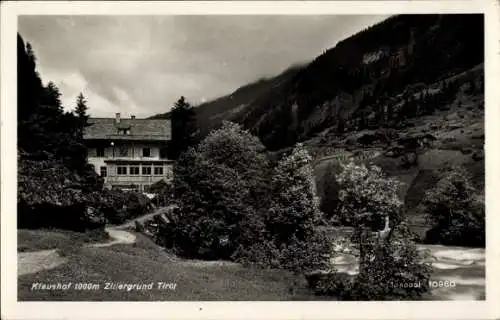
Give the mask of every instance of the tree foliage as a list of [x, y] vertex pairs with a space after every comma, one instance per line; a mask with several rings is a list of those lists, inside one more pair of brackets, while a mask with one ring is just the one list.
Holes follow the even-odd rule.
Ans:
[[319, 200], [316, 193], [316, 188], [311, 163], [311, 158], [306, 149], [299, 145], [289, 155], [280, 160], [274, 171], [272, 182], [272, 197], [266, 220], [266, 227], [271, 239], [271, 243], [279, 254], [278, 265], [277, 266], [295, 271], [308, 271], [327, 268], [332, 249], [326, 236], [319, 228], [323, 221], [323, 216], [319, 208]]
[[321, 178], [320, 183], [322, 184], [321, 193], [321, 197], [320, 208], [327, 218], [333, 218], [337, 212], [337, 208], [339, 204], [339, 195], [340, 187], [336, 179], [336, 175], [337, 169], [333, 162], [328, 165], [324, 174]]
[[471, 182], [470, 176], [464, 168], [460, 167], [454, 167], [443, 175], [434, 188], [427, 191], [423, 201], [423, 206], [427, 219], [434, 227], [428, 231], [426, 241], [433, 243], [437, 242], [442, 244], [455, 245], [485, 246], [485, 212], [484, 199], [479, 194]]
[[[262, 219], [261, 206], [265, 207], [266, 182], [268, 169], [268, 162], [267, 157], [263, 152], [264, 148], [258, 139], [249, 134], [238, 125], [225, 122], [222, 128], [213, 132], [195, 148], [191, 148], [181, 156], [174, 169], [174, 192], [180, 207], [175, 218], [173, 234], [177, 250], [181, 253], [192, 256], [202, 255], [202, 251], [216, 256], [223, 255], [227, 258], [237, 250], [239, 246], [245, 246], [252, 242], [253, 233], [263, 229], [259, 224]], [[218, 252], [218, 241], [223, 238], [229, 240], [228, 245], [224, 250], [224, 254]]]
[[87, 125], [88, 120], [89, 116], [87, 114], [88, 107], [87, 106], [87, 101], [83, 94], [84, 93], [79, 92], [81, 93], [77, 96], [76, 102], [75, 113], [77, 117], [78, 125], [78, 137], [79, 139], [83, 139], [84, 130]]
[[[429, 290], [428, 283], [431, 269], [429, 265], [423, 262], [423, 257], [417, 250], [407, 226], [402, 221], [400, 214], [401, 201], [397, 198], [397, 190], [400, 184], [397, 180], [385, 177], [380, 168], [373, 166], [368, 168], [362, 165], [357, 165], [351, 162], [343, 166], [343, 171], [337, 176], [342, 189], [341, 194], [342, 205], [340, 209], [345, 220], [355, 226], [352, 240], [359, 253], [359, 274], [354, 277], [340, 280], [337, 275], [329, 277], [317, 284], [316, 290], [321, 294], [334, 294], [342, 300], [413, 300], [419, 297]], [[390, 224], [381, 227], [380, 223], [385, 217], [389, 218]]]
[[174, 170], [174, 192], [180, 208], [172, 214], [170, 227], [162, 229], [162, 243], [169, 243], [178, 253], [193, 257], [233, 259], [245, 263], [252, 263], [267, 267], [282, 268], [298, 271], [324, 266], [329, 252], [328, 242], [322, 233], [316, 230], [321, 221], [321, 214], [319, 210], [309, 157], [305, 149], [299, 148], [286, 157], [273, 169], [263, 145], [257, 138], [236, 124], [225, 122], [221, 128], [212, 132], [194, 148], [190, 149], [181, 155]]
[[36, 71], [36, 57], [31, 45], [25, 44], [20, 35], [18, 35], [18, 75], [17, 79], [18, 87], [18, 147], [28, 153], [48, 152], [59, 159], [63, 159], [66, 164], [77, 170], [84, 170], [86, 161], [85, 148], [75, 146], [82, 145], [81, 132], [78, 118], [70, 112], [65, 112], [60, 99], [61, 94], [57, 86], [50, 81], [44, 86], [39, 75]]
[[383, 216], [388, 216], [392, 222], [400, 220], [399, 214], [402, 203], [398, 196], [398, 191], [402, 184], [397, 180], [392, 178], [386, 177], [380, 168], [375, 166], [367, 167], [363, 165], [357, 165], [353, 162], [342, 165], [343, 169], [341, 173], [337, 175], [337, 182], [342, 186], [339, 195], [342, 204], [339, 209], [339, 213], [340, 219], [344, 224], [353, 225], [357, 220], [356, 216], [361, 214], [370, 213], [374, 214], [370, 218], [375, 223], [374, 227], [381, 226]]
[[169, 148], [172, 158], [177, 159], [181, 153], [187, 150], [191, 146], [193, 146], [196, 141], [197, 125], [195, 109], [187, 102], [184, 96], [181, 96], [179, 100], [175, 104], [171, 111], [172, 138], [170, 148]]

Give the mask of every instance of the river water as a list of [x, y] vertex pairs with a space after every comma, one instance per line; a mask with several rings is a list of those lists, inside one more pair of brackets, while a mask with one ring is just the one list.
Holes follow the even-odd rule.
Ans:
[[[433, 286], [430, 299], [435, 300], [483, 300], [485, 296], [485, 249], [436, 245], [418, 245], [418, 250], [427, 250], [430, 254], [428, 260], [433, 266], [433, 272], [431, 279]], [[358, 273], [358, 261], [356, 257], [347, 253], [340, 253], [332, 261], [338, 272], [354, 275]]]

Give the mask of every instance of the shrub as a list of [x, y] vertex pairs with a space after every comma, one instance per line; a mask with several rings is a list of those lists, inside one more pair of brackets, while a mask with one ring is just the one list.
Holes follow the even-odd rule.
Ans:
[[390, 237], [381, 242], [375, 238], [368, 239], [364, 238], [363, 249], [360, 264], [360, 273], [355, 279], [350, 292], [343, 294], [345, 300], [416, 300], [429, 290], [428, 283], [430, 276], [432, 270], [430, 264], [423, 262], [423, 257], [417, 250], [415, 243], [411, 240], [412, 236], [406, 225], [402, 224], [393, 227], [394, 230]]
[[339, 300], [347, 300], [351, 294], [354, 283], [354, 277], [348, 275], [343, 273], [326, 273], [317, 272], [319, 273], [308, 274], [306, 277], [309, 287], [314, 288], [314, 294], [321, 296], [331, 296], [335, 297]]
[[102, 196], [96, 201], [95, 205], [98, 210], [102, 212], [108, 221], [113, 224], [120, 224], [134, 218], [145, 214], [151, 211], [152, 208], [150, 200], [145, 195], [134, 192], [124, 191], [118, 189], [102, 190]]
[[468, 173], [463, 167], [454, 167], [443, 175], [434, 188], [428, 191], [424, 197], [423, 206], [428, 222], [432, 224], [433, 228], [427, 232], [426, 242], [453, 245], [485, 246], [485, 215], [484, 200], [479, 195], [472, 183]]
[[88, 229], [104, 227], [105, 221], [101, 212], [90, 209], [99, 198], [99, 189], [100, 181], [95, 173], [87, 168], [81, 175], [71, 170], [61, 162], [50, 157], [34, 160], [29, 156], [19, 159], [18, 182], [18, 228], [27, 228], [55, 227], [77, 231], [84, 231]]

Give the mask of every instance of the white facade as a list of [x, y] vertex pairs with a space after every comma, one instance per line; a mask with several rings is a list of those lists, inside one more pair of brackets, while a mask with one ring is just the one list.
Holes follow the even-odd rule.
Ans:
[[170, 137], [170, 120], [152, 119], [137, 119], [133, 117], [129, 119], [122, 119], [118, 113], [116, 118], [92, 118], [88, 120], [90, 124], [86, 129], [84, 137], [86, 143], [88, 155], [88, 162], [94, 166], [96, 173], [103, 177], [107, 186], [118, 187], [124, 189], [132, 189], [142, 192], [147, 192], [149, 187], [160, 180], [171, 181], [173, 177], [173, 161], [167, 158], [167, 148]]
[[147, 191], [149, 186], [162, 179], [169, 183], [173, 177], [171, 161], [160, 158], [160, 147], [146, 143], [134, 144], [125, 143], [121, 142], [118, 146], [114, 145], [109, 147], [91, 148], [88, 149], [88, 162], [93, 165], [97, 173], [105, 178], [105, 183], [114, 186], [121, 187], [127, 189], [133, 188], [142, 192]]

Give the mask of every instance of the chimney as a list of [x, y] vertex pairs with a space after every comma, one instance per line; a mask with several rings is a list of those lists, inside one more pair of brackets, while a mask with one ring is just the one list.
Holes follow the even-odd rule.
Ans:
[[120, 122], [120, 113], [116, 113], [115, 122], [117, 124], [121, 123]]
[[137, 117], [135, 115], [131, 115], [131, 119], [135, 119]]

